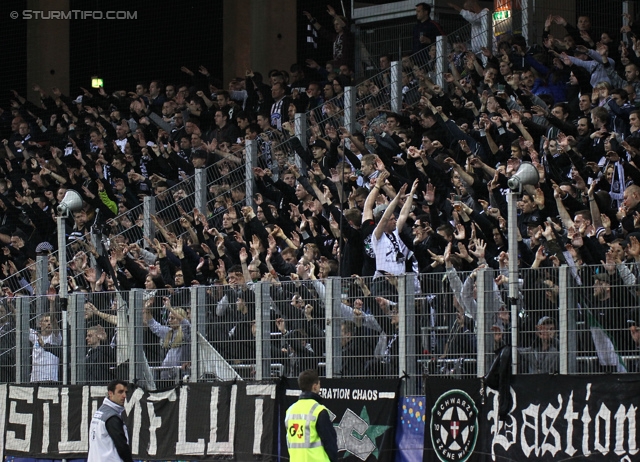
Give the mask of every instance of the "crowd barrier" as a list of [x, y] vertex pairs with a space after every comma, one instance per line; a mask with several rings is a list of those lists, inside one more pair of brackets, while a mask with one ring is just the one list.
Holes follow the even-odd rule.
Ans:
[[[591, 374], [638, 371], [638, 347], [631, 333], [637, 319], [636, 284], [617, 282], [612, 274], [609, 286], [602, 287], [604, 267], [560, 267], [522, 270], [520, 299], [510, 304], [502, 279], [506, 272], [484, 269], [468, 273], [407, 274], [382, 278], [346, 278], [201, 286], [187, 288], [70, 294], [67, 301], [57, 296], [3, 298], [0, 305], [8, 315], [2, 317], [0, 380], [11, 383], [48, 382], [70, 384], [104, 384], [116, 376], [150, 390], [163, 389], [182, 382], [212, 382], [232, 380], [260, 380], [282, 376], [295, 377], [303, 370], [316, 367], [326, 378], [408, 377], [406, 393], [418, 393], [422, 374], [460, 378], [485, 376], [495, 357], [494, 351], [507, 344], [511, 352], [513, 373]], [[614, 270], [624, 272], [624, 264]]]

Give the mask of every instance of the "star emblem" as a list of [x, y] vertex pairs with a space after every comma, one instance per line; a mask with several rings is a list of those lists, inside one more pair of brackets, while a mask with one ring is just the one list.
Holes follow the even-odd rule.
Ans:
[[375, 441], [391, 426], [383, 425], [371, 425], [370, 419], [365, 405], [358, 417], [350, 408], [346, 410], [339, 424], [334, 424], [338, 438], [338, 445], [339, 451], [346, 451], [343, 457], [347, 457], [352, 454], [364, 462], [372, 453], [377, 460], [379, 454], [379, 449]]
[[470, 432], [468, 417], [466, 412], [458, 406], [447, 409], [442, 418], [442, 423], [440, 427], [440, 435], [444, 444], [447, 445], [450, 450], [457, 451], [463, 448], [467, 442]]

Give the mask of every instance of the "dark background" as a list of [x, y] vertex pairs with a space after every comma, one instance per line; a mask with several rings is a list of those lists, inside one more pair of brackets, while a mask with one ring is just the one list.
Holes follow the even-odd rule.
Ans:
[[[198, 65], [203, 65], [217, 78], [222, 78], [222, 50], [223, 0], [186, 0], [177, 2], [109, 0], [70, 0], [71, 9], [108, 11], [112, 10], [138, 11], [137, 20], [70, 20], [70, 94], [75, 97], [81, 93], [79, 86], [89, 87], [91, 75], [100, 75], [104, 80], [107, 91], [118, 89], [134, 90], [137, 81], [148, 82], [159, 77], [165, 83], [188, 82], [187, 76], [179, 71], [182, 64], [197, 72]], [[0, 7], [0, 107], [7, 109], [11, 89], [15, 89], [22, 95], [27, 95], [27, 88], [34, 82], [26, 82], [27, 64], [27, 20], [11, 20], [8, 13], [25, 9], [27, 5], [26, 0], [4, 0]], [[319, 40], [317, 50], [306, 44], [307, 22], [301, 12], [305, 10], [311, 12], [324, 27], [332, 27], [330, 16], [326, 12], [326, 0], [297, 0], [298, 34], [297, 62], [304, 63], [304, 58], [313, 57], [321, 66], [332, 57], [331, 42]], [[581, 0], [577, 6], [578, 13], [589, 14], [596, 29], [606, 28], [606, 3], [601, 0]], [[343, 0], [346, 13], [350, 14], [351, 0]], [[341, 13], [341, 1], [331, 0], [331, 4]], [[411, 22], [413, 18], [403, 18], [401, 22]], [[575, 18], [567, 18], [570, 22], [575, 23]]]
[[137, 11], [137, 20], [72, 20], [70, 28], [70, 60], [71, 64], [70, 85], [73, 95], [80, 92], [79, 87], [90, 86], [90, 77], [97, 74], [103, 78], [107, 92], [118, 89], [134, 90], [136, 82], [149, 83], [152, 79], [159, 78], [165, 83], [185, 82], [189, 78], [179, 70], [184, 65], [196, 73], [199, 65], [204, 65], [214, 77], [222, 78], [222, 21], [223, 17], [222, 0], [163, 2], [134, 2], [123, 0], [95, 0], [91, 1], [71, 0], [71, 9], [93, 9], [101, 11]]
[[[312, 57], [319, 64], [324, 67], [324, 65], [327, 61], [331, 60], [333, 55], [332, 42], [326, 41], [319, 38], [317, 40], [318, 48], [315, 48], [310, 44], [306, 42], [308, 21], [302, 12], [307, 11], [313, 15], [323, 27], [333, 32], [333, 19], [327, 12], [326, 4], [331, 4], [339, 15], [343, 15], [341, 4], [339, 0], [298, 0], [297, 5], [297, 16], [298, 20], [297, 27], [298, 38], [297, 57], [298, 63], [304, 64], [306, 58]], [[347, 19], [350, 20], [351, 8], [351, 4], [352, 0], [342, 0]]]
[[[188, 82], [188, 77], [179, 70], [184, 64], [196, 73], [199, 65], [204, 65], [214, 77], [222, 78], [222, 0], [166, 2], [134, 2], [122, 0], [95, 0], [89, 1], [71, 0], [70, 9], [104, 11], [137, 11], [137, 20], [107, 20], [79, 19], [70, 21], [70, 97], [81, 94], [80, 86], [87, 88], [91, 85], [90, 76], [97, 75], [103, 78], [108, 92], [118, 89], [133, 90], [138, 80], [148, 84], [153, 78], [159, 78], [165, 83]], [[0, 107], [7, 109], [10, 89], [16, 89], [22, 96], [27, 96], [27, 89], [35, 82], [26, 82], [27, 68], [27, 20], [10, 20], [9, 12], [26, 9], [26, 0], [7, 0], [2, 2], [0, 13]]]
[[9, 89], [16, 89], [21, 95], [25, 95], [27, 70], [26, 49], [27, 35], [26, 21], [22, 20], [12, 20], [9, 15], [11, 11], [18, 11], [24, 9], [26, 5], [26, 1], [20, 0], [7, 0], [2, 2], [0, 9], [0, 106], [3, 110], [8, 108]]

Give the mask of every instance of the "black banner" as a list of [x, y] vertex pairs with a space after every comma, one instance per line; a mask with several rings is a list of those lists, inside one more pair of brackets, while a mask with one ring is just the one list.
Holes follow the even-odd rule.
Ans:
[[[397, 406], [398, 402], [399, 379], [360, 380], [356, 379], [321, 379], [323, 403], [329, 410], [338, 435], [339, 457], [341, 461], [349, 462], [368, 461], [393, 461], [395, 457], [394, 445]], [[280, 401], [279, 411], [281, 455], [288, 458], [284, 429], [284, 418], [287, 408], [296, 401], [300, 392], [296, 380], [283, 381], [285, 399]]]
[[[274, 443], [276, 383], [237, 382], [216, 384], [188, 384], [164, 392], [145, 392], [142, 388], [130, 387], [125, 405], [130, 441], [134, 459], [184, 460], [222, 458], [240, 460], [272, 460], [276, 450]], [[53, 459], [85, 457], [88, 450], [88, 433], [91, 417], [106, 396], [106, 386], [73, 386], [65, 387], [2, 385], [0, 389], [0, 438], [4, 437], [5, 454], [22, 457], [45, 457]]]
[[495, 461], [523, 461], [527, 460], [546, 461], [568, 460], [575, 461], [613, 461], [628, 462], [640, 460], [640, 449], [638, 445], [637, 414], [640, 403], [640, 374], [592, 376], [568, 376], [530, 375], [513, 377], [510, 389], [513, 404], [503, 421], [499, 417], [499, 396], [495, 390], [487, 389], [483, 405], [480, 380], [461, 380], [429, 378], [427, 382], [425, 444], [424, 461], [460, 462]]

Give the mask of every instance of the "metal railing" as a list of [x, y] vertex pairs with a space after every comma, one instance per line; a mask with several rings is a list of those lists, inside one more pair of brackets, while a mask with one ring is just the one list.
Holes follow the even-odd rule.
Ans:
[[[44, 263], [33, 262], [27, 265], [23, 269], [11, 274], [0, 281], [0, 286], [7, 287], [13, 294], [20, 294], [41, 295], [46, 294], [49, 288], [52, 277], [59, 271], [60, 251], [56, 250], [46, 256]], [[74, 271], [74, 277], [81, 278], [80, 282], [84, 284], [83, 276], [86, 268], [81, 268], [75, 269], [76, 262], [75, 257], [81, 252], [86, 255], [86, 259], [89, 260], [89, 255], [83, 243], [86, 241], [90, 244], [95, 246], [99, 240], [98, 234], [96, 234], [92, 231], [90, 236], [75, 236], [66, 239], [67, 243], [64, 248], [67, 263]]]
[[[407, 373], [414, 381], [424, 374], [458, 377], [486, 375], [498, 347], [509, 344], [513, 350], [514, 373], [589, 374], [635, 371], [640, 363], [634, 328], [637, 317], [637, 282], [630, 283], [630, 268], [620, 265], [613, 270], [600, 267], [526, 269], [521, 272], [522, 288], [517, 306], [508, 307], [506, 290], [494, 282], [499, 272], [490, 270], [439, 273], [378, 278], [335, 278], [275, 283], [260, 282], [244, 285], [208, 286], [148, 291], [137, 289], [128, 292], [78, 293], [70, 295], [67, 315], [58, 296], [45, 296], [45, 310], [37, 313], [38, 297], [4, 298], [0, 304], [3, 336], [15, 335], [15, 347], [0, 351], [0, 378], [8, 382], [49, 381], [71, 383], [103, 383], [117, 376], [152, 389], [170, 386], [181, 380], [197, 381], [255, 379], [281, 375], [293, 377], [306, 368], [317, 367], [325, 377], [397, 377]], [[62, 329], [60, 319], [68, 320], [68, 330]], [[421, 291], [416, 292], [416, 280], [420, 282]], [[1, 344], [12, 345], [4, 337]]]

